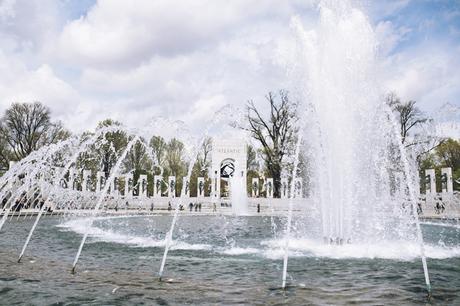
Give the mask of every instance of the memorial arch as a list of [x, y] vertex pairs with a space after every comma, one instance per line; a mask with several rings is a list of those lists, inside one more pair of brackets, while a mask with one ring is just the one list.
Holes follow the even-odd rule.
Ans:
[[212, 180], [211, 189], [211, 194], [213, 199], [219, 199], [222, 197], [228, 197], [228, 182], [230, 178], [236, 175], [242, 176], [245, 183], [246, 183], [247, 164], [246, 142], [241, 139], [223, 139], [213, 138], [212, 147], [212, 163], [210, 176]]

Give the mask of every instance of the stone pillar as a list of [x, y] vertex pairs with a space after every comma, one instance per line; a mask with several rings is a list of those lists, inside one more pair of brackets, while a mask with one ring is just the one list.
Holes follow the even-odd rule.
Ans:
[[288, 179], [286, 178], [281, 178], [280, 193], [282, 199], [287, 199], [289, 196], [289, 188]]
[[252, 178], [251, 189], [251, 193], [252, 197], [258, 197], [259, 195], [259, 178]]
[[294, 197], [299, 198], [303, 197], [302, 196], [303, 183], [301, 178], [297, 178], [295, 179], [294, 190]]
[[453, 183], [452, 172], [452, 168], [442, 168], [441, 171], [441, 190], [443, 194], [445, 193], [452, 194], [453, 192]]
[[182, 196], [188, 197], [186, 198], [190, 197], [190, 184], [188, 179], [187, 181], [187, 177], [183, 177], [183, 186], [185, 186], [185, 194]]
[[111, 193], [115, 195], [119, 195], [120, 193], [119, 189], [120, 183], [120, 178], [118, 177], [114, 177], [113, 181], [111, 183]]
[[[30, 192], [32, 189], [33, 182], [33, 178], [31, 177], [24, 182], [24, 185], [27, 186], [26, 189], [27, 192]], [[42, 187], [43, 185], [43, 175], [41, 174], [38, 175], [38, 180], [37, 180]]]
[[18, 162], [14, 161], [9, 161], [9, 165], [8, 170], [9, 170]]
[[102, 189], [105, 184], [105, 173], [101, 171], [98, 171], [96, 174], [96, 192], [98, 192]]
[[176, 191], [176, 177], [174, 176], [169, 176], [168, 179], [168, 195], [171, 197], [175, 197], [176, 194], [175, 189]]
[[436, 183], [435, 170], [433, 169], [426, 169], [425, 172], [425, 181], [426, 191], [426, 195], [433, 195], [433, 197], [436, 193]]
[[140, 175], [139, 177], [138, 186], [139, 190], [138, 195], [143, 197], [147, 197], [147, 186], [148, 182], [147, 179], [147, 175]]
[[267, 178], [266, 181], [266, 197], [269, 198], [273, 198], [274, 187], [273, 178]]
[[82, 191], [91, 191], [91, 171], [89, 170], [83, 170], [83, 176]]
[[162, 178], [162, 176], [160, 175], [155, 175], [154, 178], [154, 198], [160, 198], [161, 196]]
[[[129, 195], [130, 195], [130, 191], [132, 191], [133, 179], [133, 175], [134, 174], [130, 173], [125, 176], [124, 197], [125, 195], [125, 197]], [[131, 194], [132, 196], [132, 193]]]
[[65, 168], [63, 167], [58, 167], [56, 171], [56, 172], [55, 176], [53, 180], [55, 180], [59, 179], [59, 186], [62, 188], [67, 188], [67, 182], [64, 177], [66, 173], [63, 172]]
[[72, 167], [69, 171], [69, 176], [68, 185], [70, 189], [74, 190], [75, 188], [75, 178], [76, 170], [73, 168]]
[[203, 198], [205, 194], [205, 182], [204, 177], [198, 177], [197, 180], [197, 197], [199, 198]]
[[402, 172], [397, 172], [393, 175], [395, 175], [395, 183], [394, 196], [398, 198], [402, 198], [403, 196], [403, 191], [404, 191], [406, 187], [404, 184], [404, 176]]
[[219, 199], [220, 197], [220, 175], [216, 169], [212, 175], [211, 190], [212, 197], [215, 199]]

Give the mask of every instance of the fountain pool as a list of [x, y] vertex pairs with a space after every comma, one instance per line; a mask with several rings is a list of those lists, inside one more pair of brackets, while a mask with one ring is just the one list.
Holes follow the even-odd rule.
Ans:
[[[424, 274], [420, 267], [418, 246], [401, 242], [374, 248], [366, 245], [333, 246], [317, 241], [293, 237], [291, 243], [288, 278], [290, 285], [284, 290], [280, 289], [279, 278], [281, 271], [284, 244], [282, 238], [273, 234], [272, 217], [198, 216], [180, 216], [168, 259], [169, 263], [163, 282], [159, 282], [154, 272], [158, 269], [163, 251], [165, 233], [171, 223], [171, 216], [98, 217], [89, 229], [89, 238], [80, 265], [80, 272], [74, 275], [69, 273], [76, 245], [89, 224], [86, 218], [69, 219], [43, 218], [29, 252], [20, 264], [16, 264], [17, 254], [33, 220], [21, 219], [7, 223], [0, 242], [0, 282], [2, 302], [9, 305], [26, 300], [32, 304], [75, 303], [109, 304], [114, 305], [143, 303], [152, 304], [274, 304], [280, 303], [305, 304], [409, 304], [426, 302], [425, 286], [421, 280]], [[431, 302], [435, 304], [460, 304], [460, 223], [452, 221], [422, 223], [432, 280], [435, 288]], [[273, 218], [273, 223], [280, 228], [284, 218]], [[297, 219], [292, 221], [295, 228]]]

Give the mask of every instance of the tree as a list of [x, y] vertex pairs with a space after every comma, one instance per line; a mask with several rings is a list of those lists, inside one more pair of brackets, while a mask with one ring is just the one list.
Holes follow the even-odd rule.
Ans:
[[200, 173], [204, 178], [208, 172], [211, 163], [211, 159], [210, 154], [212, 150], [212, 139], [211, 137], [207, 137], [203, 142], [200, 149], [201, 149], [198, 154], [197, 162], [200, 172]]
[[436, 154], [440, 162], [440, 165], [444, 167], [451, 167], [454, 171], [460, 168], [460, 142], [449, 138], [442, 144], [438, 146], [436, 150]]
[[[128, 136], [123, 130], [121, 130], [106, 133], [96, 142], [97, 146], [97, 153], [100, 159], [100, 169], [105, 173], [106, 177], [108, 177], [113, 167], [116, 163], [122, 152], [126, 147], [128, 143]], [[113, 126], [121, 126], [120, 122], [110, 119], [106, 119], [98, 123], [97, 129]]]
[[143, 170], [147, 170], [151, 168], [151, 162], [148, 157], [144, 144], [142, 142], [145, 140], [141, 139], [136, 142], [126, 156], [126, 160], [124, 164], [126, 169], [134, 170], [139, 171]]
[[206, 137], [203, 142], [198, 153], [197, 158], [193, 166], [190, 178], [190, 196], [197, 196], [197, 177], [205, 177], [205, 185], [207, 185], [207, 180], [209, 168], [211, 165], [211, 156], [210, 156], [212, 149], [212, 137]]
[[176, 182], [175, 186], [176, 190], [176, 197], [180, 193], [182, 186], [182, 179], [187, 173], [187, 164], [185, 161], [185, 148], [183, 143], [176, 138], [172, 138], [167, 144], [165, 158], [167, 166], [164, 175], [166, 179], [169, 175], [176, 176]]
[[185, 148], [183, 143], [175, 138], [173, 138], [168, 142], [166, 150], [166, 159], [168, 167], [170, 171], [171, 175], [173, 175], [177, 178], [186, 174], [186, 165], [184, 159]]
[[[460, 142], [449, 138], [442, 142], [432, 153], [428, 154], [421, 160], [420, 165], [421, 172], [420, 172], [422, 179], [424, 176], [424, 169], [435, 169], [436, 174], [440, 177], [441, 168], [448, 167], [452, 168], [452, 173], [454, 181], [454, 190], [458, 190], [459, 186], [458, 182], [460, 178]], [[423, 183], [421, 186], [422, 192], [424, 192], [425, 187]], [[438, 189], [440, 189], [440, 180], [437, 180], [438, 185], [439, 183]]]
[[[5, 111], [0, 123], [0, 135], [1, 141], [7, 144], [7, 148], [3, 148], [2, 158], [7, 157], [16, 160], [20, 160], [41, 147], [52, 143], [56, 143], [69, 137], [70, 133], [62, 127], [61, 121], [52, 122], [50, 109], [38, 101], [33, 103], [13, 103], [11, 107]], [[7, 150], [11, 153], [6, 154]]]
[[259, 166], [257, 160], [257, 153], [253, 146], [251, 145], [247, 145], [247, 169], [257, 171]]
[[248, 127], [242, 127], [250, 132], [252, 137], [256, 139], [262, 146], [262, 157], [265, 163], [267, 170], [274, 181], [274, 197], [280, 197], [281, 176], [281, 172], [283, 168], [283, 163], [287, 155], [292, 153], [297, 133], [296, 124], [298, 119], [296, 113], [297, 105], [290, 100], [286, 91], [280, 89], [278, 96], [270, 91], [266, 97], [270, 112], [266, 119], [256, 107], [253, 101], [248, 101], [247, 110]]
[[12, 160], [12, 154], [9, 148], [9, 146], [5, 139], [2, 137], [0, 137], [0, 170], [3, 171], [7, 171], [9, 167], [9, 161]]
[[395, 93], [391, 92], [386, 96], [386, 101], [395, 114], [399, 125], [402, 142], [406, 148], [410, 148], [418, 163], [420, 165], [424, 156], [426, 155], [443, 143], [444, 139], [432, 134], [435, 126], [432, 126], [433, 120], [425, 115], [416, 105], [416, 101], [411, 100], [407, 102], [403, 103]]
[[159, 136], [154, 136], [150, 139], [149, 146], [152, 148], [154, 156], [157, 160], [155, 161], [158, 166], [164, 167], [165, 165], [166, 152], [167, 148], [167, 144], [163, 137]]
[[396, 114], [400, 129], [400, 134], [402, 139], [402, 143], [408, 146], [413, 144], [407, 143], [409, 132], [426, 123], [431, 119], [425, 117], [423, 113], [415, 105], [416, 101], [411, 100], [405, 103], [401, 102], [400, 98], [394, 93], [389, 93], [386, 99], [388, 104]]

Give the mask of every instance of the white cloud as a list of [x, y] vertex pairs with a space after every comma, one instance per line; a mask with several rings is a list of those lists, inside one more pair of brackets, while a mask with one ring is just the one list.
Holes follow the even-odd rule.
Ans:
[[385, 20], [387, 21], [382, 21], [378, 23], [375, 29], [376, 38], [379, 42], [379, 53], [383, 56], [389, 55], [400, 42], [405, 41], [406, 36], [413, 30], [407, 27], [403, 26], [398, 28], [394, 26], [394, 25], [391, 21]]
[[293, 4], [280, 5], [278, 1], [272, 0], [262, 2], [258, 1], [238, 0], [226, 2], [201, 0], [202, 1], [119, 1], [115, 0], [107, 1], [101, 0], [96, 4], [87, 15], [66, 25], [60, 36], [58, 47], [63, 58], [77, 61], [84, 64], [107, 68], [122, 67], [131, 67], [147, 61], [154, 55], [166, 57], [189, 53], [207, 48], [208, 46], [238, 34], [240, 29], [267, 18], [286, 18], [293, 13]]
[[70, 109], [76, 110], [80, 102], [81, 97], [75, 89], [55, 75], [53, 69], [49, 66], [45, 64], [40, 66], [36, 69], [30, 70], [18, 60], [11, 60], [11, 57], [7, 57], [0, 55], [0, 93], [1, 109], [6, 109], [12, 102], [27, 102], [40, 101], [51, 108], [55, 116], [65, 121], [67, 126], [72, 127], [78, 124], [78, 121], [73, 119], [74, 112], [69, 112]]
[[409, 6], [412, 1], [410, 0], [396, 0], [392, 1], [369, 1], [367, 10], [373, 19], [378, 19], [385, 18], [392, 15], [398, 14], [400, 11]]
[[[19, 54], [24, 54], [28, 57], [40, 56], [43, 48], [47, 46], [54, 38], [57, 34], [61, 20], [58, 9], [58, 2], [51, 0], [5, 0], [0, 3], [0, 37], [9, 41], [11, 49], [8, 50]], [[6, 50], [6, 46], [2, 43], [2, 49]], [[14, 41], [15, 45], [10, 43]]]
[[0, 20], [3, 22], [7, 21], [9, 19], [14, 17], [15, 16], [15, 12], [13, 8], [15, 3], [15, 0], [5, 0], [1, 2], [0, 3]]
[[385, 62], [383, 67], [385, 83], [384, 85], [387, 90], [394, 90], [405, 100], [416, 100], [421, 108], [429, 112], [434, 111], [444, 103], [449, 102], [456, 104], [460, 104], [460, 89], [458, 85], [460, 84], [460, 60], [455, 54], [450, 52], [450, 48], [459, 48], [454, 46], [443, 46], [436, 43], [426, 43], [417, 48], [413, 48], [406, 50], [388, 58]]
[[[290, 17], [297, 14], [307, 28], [314, 23], [317, 16], [316, 0], [308, 1], [297, 0], [283, 2], [275, 1], [238, 0], [230, 1], [142, 1], [100, 0], [77, 20], [64, 20], [71, 13], [61, 11], [68, 6], [54, 0], [0, 0], [0, 106], [2, 111], [14, 100], [28, 101], [39, 100], [50, 106], [56, 118], [63, 120], [68, 127], [76, 131], [93, 128], [99, 120], [110, 117], [135, 127], [145, 126], [152, 117], [161, 116], [181, 119], [199, 130], [212, 116], [217, 109], [226, 104], [241, 106], [250, 98], [261, 104], [267, 91], [285, 88], [290, 81], [285, 74], [283, 54], [289, 52], [296, 44], [289, 35]], [[385, 86], [399, 92], [404, 98], [417, 99], [425, 108], [433, 108], [438, 98], [440, 104], [449, 100], [458, 93], [459, 66], [454, 54], [460, 47], [456, 45], [415, 46], [410, 50], [400, 50], [399, 46], [406, 41], [411, 29], [395, 20], [385, 20], [385, 16], [398, 13], [408, 6], [409, 1], [395, 1], [388, 3], [372, 3], [371, 16], [378, 16], [375, 29], [384, 63], [382, 78]]]

